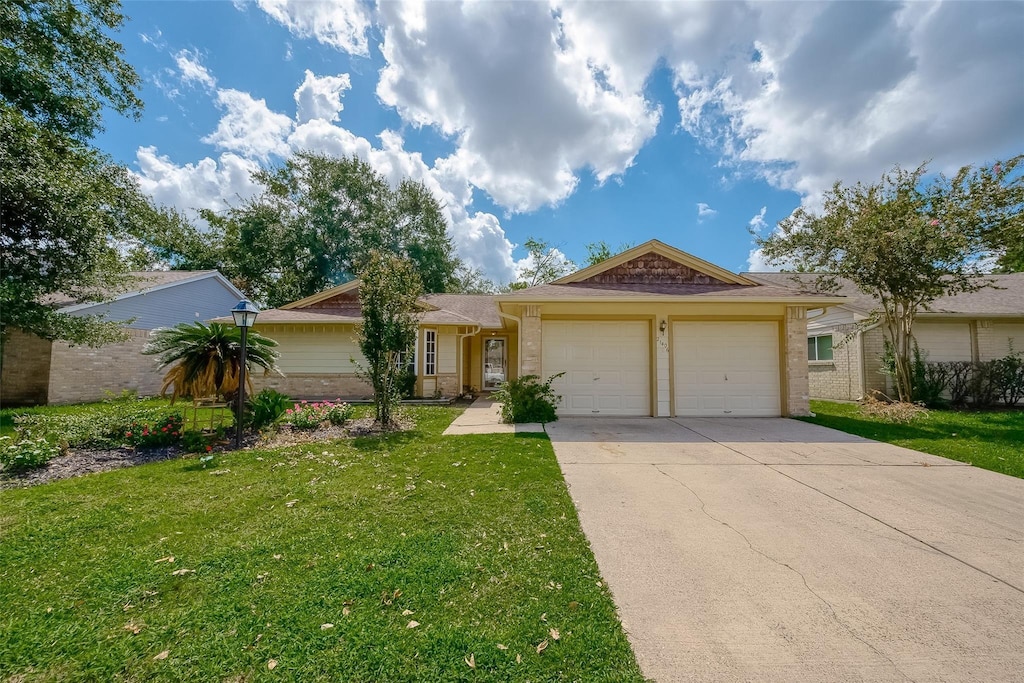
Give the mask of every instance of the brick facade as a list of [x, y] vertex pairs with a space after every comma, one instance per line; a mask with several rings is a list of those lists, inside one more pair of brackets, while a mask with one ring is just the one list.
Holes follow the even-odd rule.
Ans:
[[809, 365], [809, 385], [811, 397], [823, 399], [858, 400], [864, 396], [862, 365], [862, 353], [861, 334], [857, 324], [838, 325], [823, 333], [833, 335], [833, 359], [829, 361], [811, 361]]
[[149, 396], [158, 394], [162, 385], [163, 372], [158, 369], [155, 357], [142, 355], [141, 351], [149, 336], [149, 330], [124, 330], [130, 335], [127, 341], [95, 348], [83, 346], [73, 346], [65, 342], [53, 342], [49, 378], [48, 402], [52, 404], [76, 403], [102, 400], [108, 396], [108, 392], [116, 394], [125, 390], [136, 391], [141, 396]]
[[521, 375], [541, 375], [542, 330], [540, 312], [540, 307], [536, 305], [528, 305], [523, 308], [521, 319], [522, 330], [521, 335]]
[[313, 400], [354, 399], [365, 399], [373, 396], [372, 388], [356, 375], [332, 374], [290, 373], [284, 377], [275, 374], [265, 375], [261, 370], [252, 374], [253, 389], [258, 392], [266, 388], [274, 389], [295, 399]]
[[7, 406], [45, 404], [47, 400], [48, 380], [50, 372], [51, 342], [12, 328], [3, 342], [2, 353], [2, 369], [0, 369], [0, 405]]
[[785, 364], [787, 393], [784, 397], [784, 413], [789, 416], [810, 415], [807, 345], [807, 323], [806, 308], [791, 306], [786, 309], [784, 340], [785, 344]]

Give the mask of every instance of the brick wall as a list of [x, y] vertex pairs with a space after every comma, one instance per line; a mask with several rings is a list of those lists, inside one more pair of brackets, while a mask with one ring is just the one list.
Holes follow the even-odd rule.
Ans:
[[50, 370], [51, 342], [12, 328], [3, 343], [2, 374], [0, 374], [0, 405], [24, 405], [45, 404], [47, 400], [48, 380]]
[[833, 334], [833, 359], [829, 361], [812, 361], [809, 366], [809, 379], [810, 397], [824, 399], [857, 400], [863, 396], [863, 388], [861, 368], [861, 337], [856, 324], [836, 325], [832, 330], [816, 330], [815, 334]]
[[258, 392], [265, 388], [274, 389], [295, 399], [367, 399], [373, 396], [372, 388], [358, 376], [343, 374], [290, 373], [285, 377], [273, 374], [265, 376], [261, 370], [251, 374], [254, 390]]
[[788, 390], [784, 406], [785, 414], [792, 416], [810, 415], [809, 398], [810, 398], [807, 347], [807, 324], [806, 309], [802, 307], [787, 307], [785, 326], [785, 360]]
[[863, 332], [861, 340], [863, 352], [863, 360], [865, 368], [863, 373], [865, 384], [864, 391], [866, 397], [873, 391], [878, 391], [888, 394], [890, 393], [889, 380], [888, 376], [880, 372], [882, 365], [882, 358], [884, 354], [884, 334], [882, 328], [879, 326]]
[[118, 393], [124, 390], [135, 390], [141, 396], [158, 395], [162, 382], [163, 372], [158, 370], [155, 357], [142, 355], [141, 351], [149, 336], [149, 330], [128, 329], [129, 339], [125, 342], [94, 348], [83, 346], [73, 346], [65, 342], [53, 342], [49, 378], [48, 402], [52, 404], [76, 403], [101, 400], [107, 397], [107, 392]]
[[535, 305], [524, 306], [521, 319], [522, 323], [521, 341], [522, 345], [521, 354], [521, 375], [541, 375], [541, 359], [542, 331], [540, 313], [540, 307]]

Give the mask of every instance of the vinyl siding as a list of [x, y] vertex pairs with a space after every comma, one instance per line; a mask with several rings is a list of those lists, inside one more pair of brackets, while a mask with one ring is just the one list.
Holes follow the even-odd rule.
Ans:
[[914, 336], [921, 350], [926, 353], [927, 360], [934, 362], [957, 361], [972, 361], [972, 354], [970, 324], [966, 322], [946, 323], [935, 323], [918, 321], [914, 327]]
[[238, 301], [238, 296], [213, 276], [191, 282], [187, 282], [144, 294], [75, 311], [74, 316], [105, 314], [108, 320], [122, 321], [137, 318], [126, 327], [146, 330], [175, 325], [182, 322], [206, 321], [214, 318], [226, 316]]
[[993, 326], [994, 349], [995, 349], [994, 358], [1000, 358], [1004, 357], [1011, 352], [1024, 352], [1024, 323], [1012, 324], [994, 323]]
[[354, 326], [350, 325], [315, 325], [261, 326], [257, 324], [257, 331], [277, 341], [280, 355], [278, 366], [286, 374], [354, 374], [357, 368], [356, 363], [363, 363], [364, 359], [360, 352]]

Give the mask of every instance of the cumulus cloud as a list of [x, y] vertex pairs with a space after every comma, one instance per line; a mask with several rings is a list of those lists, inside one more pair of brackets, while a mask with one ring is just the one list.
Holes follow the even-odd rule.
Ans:
[[294, 93], [294, 97], [297, 107], [297, 119], [300, 124], [315, 119], [320, 119], [330, 121], [337, 121], [340, 113], [343, 109], [342, 98], [345, 91], [351, 89], [351, 82], [348, 74], [340, 74], [336, 76], [317, 77], [308, 68], [305, 72], [305, 80]]
[[698, 222], [703, 222], [704, 218], [709, 218], [717, 215], [718, 211], [712, 208], [706, 203], [701, 202], [696, 204], [698, 216]]
[[145, 146], [137, 150], [136, 159], [139, 170], [137, 176], [141, 189], [152, 196], [158, 203], [175, 207], [190, 213], [199, 209], [222, 210], [231, 204], [252, 196], [258, 189], [251, 179], [251, 174], [260, 168], [256, 162], [231, 153], [222, 154], [217, 160], [207, 157], [196, 163], [180, 165], [174, 163], [169, 157], [159, 154], [155, 147]]
[[216, 86], [216, 80], [201, 62], [198, 51], [183, 49], [175, 54], [174, 58], [180, 74], [182, 85], [198, 85], [208, 90], [213, 90]]
[[266, 162], [271, 155], [286, 156], [290, 150], [284, 140], [295, 124], [288, 116], [271, 111], [268, 107], [264, 99], [255, 99], [248, 93], [232, 89], [222, 89], [217, 91], [217, 104], [226, 111], [215, 131], [201, 140], [206, 143], [212, 144], [222, 149], [239, 153], [244, 156]]
[[760, 234], [767, 226], [767, 221], [766, 223], [765, 218], [767, 207], [763, 205], [759, 212], [750, 219], [748, 223], [750, 230], [758, 234]]
[[366, 33], [370, 26], [369, 9], [360, 0], [332, 0], [328, 2], [311, 2], [307, 0], [257, 0], [257, 5], [272, 18], [298, 37], [313, 38], [322, 43], [351, 54], [363, 56], [369, 55]]

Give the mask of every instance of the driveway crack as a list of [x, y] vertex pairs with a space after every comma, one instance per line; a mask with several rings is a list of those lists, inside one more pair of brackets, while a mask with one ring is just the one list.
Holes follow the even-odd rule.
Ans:
[[825, 606], [835, 622], [850, 635], [880, 657], [886, 660], [903, 679], [913, 683], [913, 679], [900, 669], [898, 665], [886, 654], [856, 633], [850, 626], [841, 619], [832, 604], [810, 586], [804, 574], [794, 567], [771, 556], [753, 545], [747, 536], [729, 523], [711, 514], [702, 498], [688, 485], [665, 471], [655, 464], [653, 467], [660, 473], [686, 489], [697, 501], [700, 506], [700, 512], [710, 519], [724, 526], [737, 535], [746, 543], [750, 550], [761, 556], [769, 561], [794, 573], [800, 578], [807, 591]]

